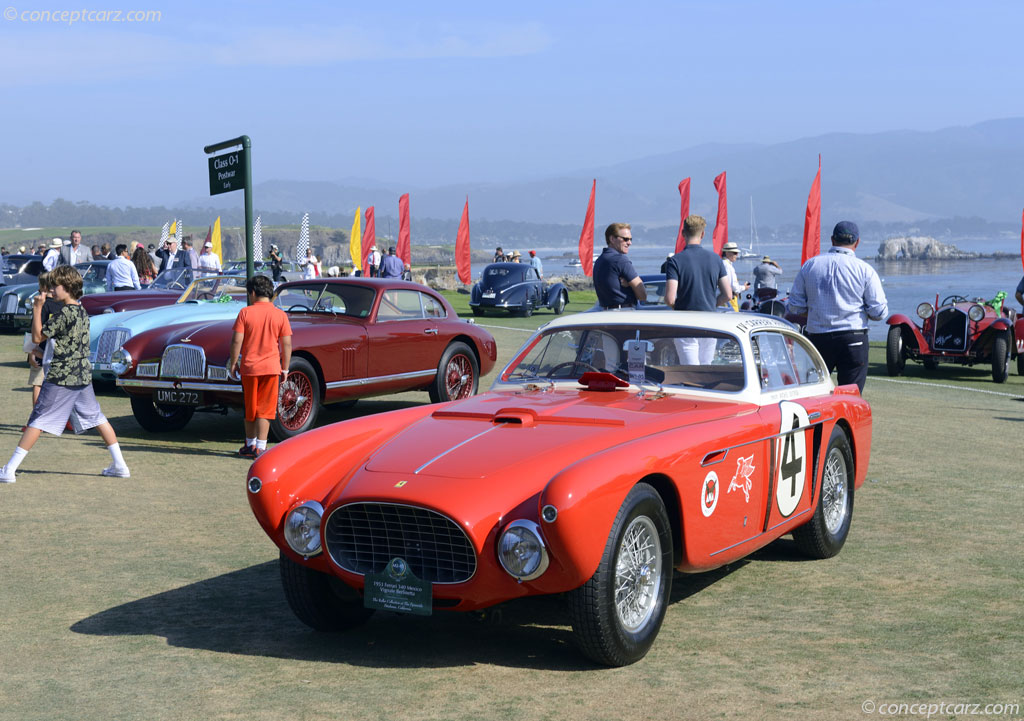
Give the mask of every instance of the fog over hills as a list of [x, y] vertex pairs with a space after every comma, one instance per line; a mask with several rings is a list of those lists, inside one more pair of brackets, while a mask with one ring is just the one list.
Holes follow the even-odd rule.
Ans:
[[[1012, 118], [929, 132], [897, 131], [869, 134], [837, 133], [776, 144], [709, 144], [612, 165], [581, 169], [547, 178], [507, 183], [472, 183], [426, 188], [402, 188], [394, 182], [360, 180], [345, 182], [274, 180], [256, 184], [254, 195], [257, 211], [274, 211], [351, 214], [357, 206], [375, 205], [379, 216], [397, 216], [398, 194], [409, 191], [412, 214], [421, 218], [458, 219], [468, 194], [472, 218], [581, 225], [592, 179], [597, 178], [597, 224], [619, 219], [646, 225], [670, 225], [679, 221], [678, 182], [691, 176], [691, 210], [713, 219], [718, 205], [712, 179], [726, 170], [731, 224], [748, 224], [751, 197], [758, 222], [771, 226], [802, 223], [807, 197], [821, 153], [823, 222], [842, 217], [885, 223], [911, 223], [927, 219], [977, 216], [993, 222], [1013, 221], [1024, 204], [1024, 118]], [[236, 199], [224, 196], [195, 198], [180, 207], [235, 207]]]

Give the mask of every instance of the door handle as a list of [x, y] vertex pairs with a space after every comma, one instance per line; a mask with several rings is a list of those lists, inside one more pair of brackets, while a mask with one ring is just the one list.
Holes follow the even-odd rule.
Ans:
[[423, 330], [424, 334], [428, 334], [437, 335], [440, 331], [436, 328], [430, 328]]

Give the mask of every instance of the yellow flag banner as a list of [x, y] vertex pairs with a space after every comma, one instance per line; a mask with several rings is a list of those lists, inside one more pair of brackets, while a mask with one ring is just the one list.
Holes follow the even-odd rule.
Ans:
[[220, 217], [218, 216], [213, 226], [211, 236], [212, 252], [215, 253], [222, 263], [226, 260], [222, 255], [221, 232]]
[[361, 249], [361, 208], [357, 207], [353, 224], [350, 236], [350, 255], [352, 260], [352, 264], [355, 269], [360, 269], [362, 256]]
[[177, 239], [177, 220], [174, 220], [171, 224], [168, 233], [169, 237]]

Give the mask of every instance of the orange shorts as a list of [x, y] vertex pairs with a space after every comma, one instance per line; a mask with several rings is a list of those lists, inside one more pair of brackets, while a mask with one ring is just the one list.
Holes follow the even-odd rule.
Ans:
[[252, 376], [243, 375], [241, 379], [244, 397], [245, 421], [253, 421], [259, 418], [274, 420], [276, 416], [278, 402], [280, 374]]

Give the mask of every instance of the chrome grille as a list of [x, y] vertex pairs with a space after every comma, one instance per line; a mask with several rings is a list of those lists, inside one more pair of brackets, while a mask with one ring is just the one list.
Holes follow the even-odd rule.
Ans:
[[418, 578], [434, 583], [458, 583], [468, 580], [475, 573], [476, 557], [473, 547], [463, 530], [449, 518], [430, 510], [404, 505], [380, 503], [356, 503], [340, 507], [331, 514], [325, 526], [325, 543], [331, 558], [343, 569], [360, 574], [381, 572], [389, 561], [397, 556], [404, 559]]
[[16, 313], [19, 306], [17, 294], [10, 292], [3, 295], [0, 299], [0, 313], [8, 313], [12, 314]]
[[161, 361], [161, 377], [191, 379], [204, 379], [205, 373], [205, 351], [200, 347], [189, 345], [170, 345], [164, 351]]
[[939, 311], [936, 316], [935, 331], [933, 342], [933, 349], [937, 350], [960, 351], [965, 351], [967, 346], [967, 340], [968, 318], [967, 314], [955, 307], [947, 307]]
[[109, 363], [114, 352], [122, 347], [125, 342], [131, 338], [132, 332], [125, 328], [108, 328], [103, 331], [97, 343], [97, 349], [95, 363]]

